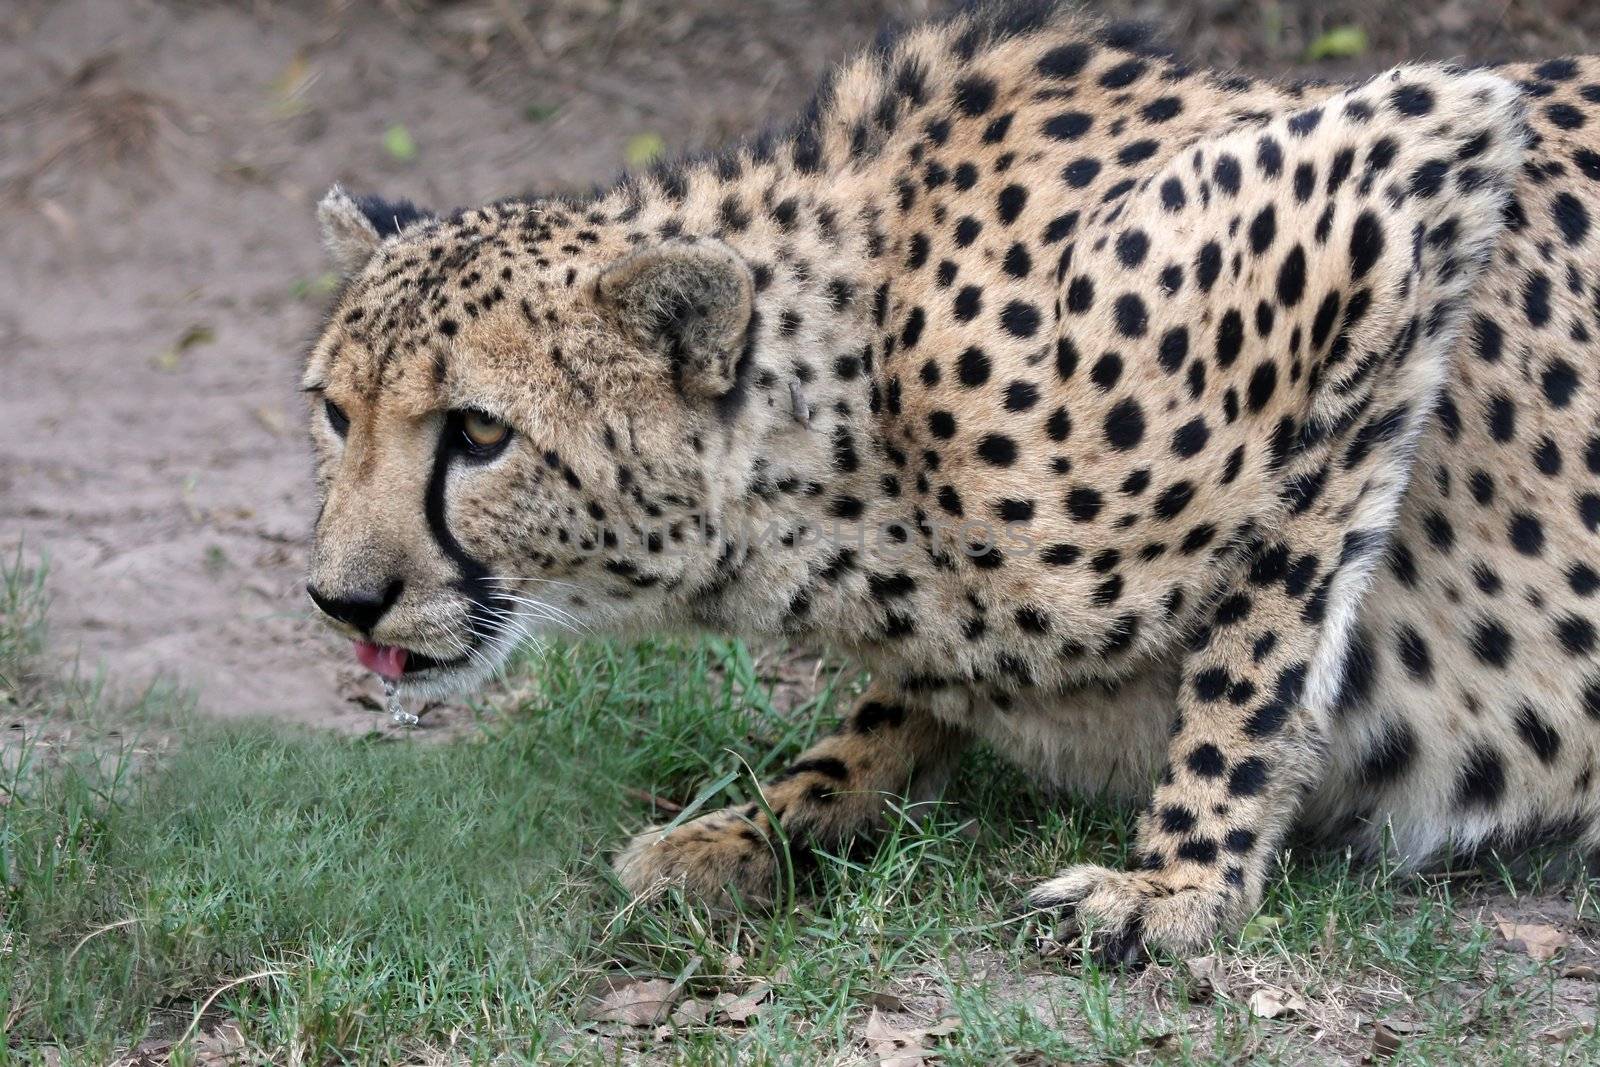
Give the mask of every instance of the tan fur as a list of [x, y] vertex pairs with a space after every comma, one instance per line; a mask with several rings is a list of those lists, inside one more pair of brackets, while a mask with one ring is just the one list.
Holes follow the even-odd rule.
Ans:
[[[1600, 555], [1597, 221], [1582, 207], [1600, 188], [1600, 62], [1485, 72], [1405, 66], [1356, 87], [1299, 90], [1227, 80], [1110, 46], [1071, 12], [1016, 26], [991, 9], [922, 28], [841, 68], [812, 119], [790, 134], [630, 179], [587, 202], [507, 202], [368, 236], [347, 211], [329, 241], [338, 257], [368, 243], [308, 363], [307, 386], [350, 417], [347, 438], [315, 416], [323, 492], [312, 585], [340, 597], [404, 587], [365, 637], [455, 662], [406, 681], [436, 693], [480, 682], [523, 637], [580, 626], [628, 633], [666, 627], [827, 640], [873, 668], [874, 688], [845, 724], [765, 791], [792, 847], [834, 847], [872, 829], [892, 795], [929, 796], [967, 742], [982, 738], [1060, 787], [1149, 799], [1135, 873], [1073, 867], [1032, 895], [1100, 928], [1100, 950], [1119, 961], [1149, 946], [1186, 952], [1244, 921], [1292, 827], [1396, 851], [1410, 864], [1566, 820], [1599, 835], [1592, 769], [1600, 693], [1592, 615]], [[638, 891], [672, 880], [708, 896], [770, 897], [775, 836], [759, 809], [714, 814], [636, 839], [618, 858], [623, 881]], [[506, 450], [480, 463], [455, 447], [450, 411], [478, 410], [514, 428]]]

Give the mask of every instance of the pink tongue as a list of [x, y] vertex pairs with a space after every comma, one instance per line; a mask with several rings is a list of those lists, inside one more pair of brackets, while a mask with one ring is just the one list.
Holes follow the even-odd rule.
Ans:
[[403, 676], [407, 655], [407, 650], [394, 646], [380, 645], [365, 641], [355, 641], [354, 646], [356, 657], [363, 666], [389, 680], [398, 680]]

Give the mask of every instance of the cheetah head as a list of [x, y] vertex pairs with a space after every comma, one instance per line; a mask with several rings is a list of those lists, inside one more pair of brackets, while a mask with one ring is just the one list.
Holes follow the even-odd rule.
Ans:
[[354, 199], [335, 187], [318, 208], [326, 246], [346, 281], [311, 352], [304, 373], [320, 501], [307, 592], [334, 629], [353, 640], [359, 661], [417, 696], [441, 695], [480, 684], [523, 642], [561, 631], [629, 631], [659, 625], [674, 591], [695, 584], [717, 564], [704, 532], [726, 490], [721, 472], [738, 439], [752, 324], [753, 277], [738, 255], [716, 241], [645, 241], [578, 209], [543, 203], [502, 204], [439, 219], [405, 204]]

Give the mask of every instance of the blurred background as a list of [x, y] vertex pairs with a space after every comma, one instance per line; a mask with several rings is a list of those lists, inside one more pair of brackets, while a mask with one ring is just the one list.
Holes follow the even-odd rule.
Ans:
[[[371, 725], [374, 691], [311, 619], [301, 588], [312, 503], [296, 380], [299, 357], [335, 284], [319, 254], [312, 206], [331, 182], [445, 208], [518, 192], [579, 191], [658, 155], [694, 149], [788, 117], [830, 63], [868, 42], [884, 22], [941, 13], [943, 0], [240, 0], [0, 0], [0, 513], [0, 551], [50, 559], [52, 654], [106, 667], [124, 685], [164, 676], [197, 688], [202, 710], [225, 716], [253, 712], [354, 730]], [[1255, 73], [1332, 79], [1354, 77], [1409, 58], [1508, 59], [1600, 50], [1600, 5], [1590, 0], [1139, 0], [1086, 5], [1109, 18], [1149, 20], [1193, 62]]]

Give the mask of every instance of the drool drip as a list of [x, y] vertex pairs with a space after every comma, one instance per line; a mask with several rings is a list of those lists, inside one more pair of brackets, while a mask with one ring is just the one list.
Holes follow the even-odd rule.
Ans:
[[407, 710], [399, 697], [396, 683], [386, 678], [383, 683], [386, 696], [386, 707], [392, 724], [401, 727], [416, 727], [420, 721], [419, 716]]

